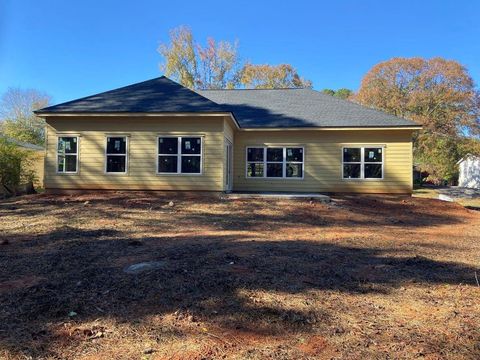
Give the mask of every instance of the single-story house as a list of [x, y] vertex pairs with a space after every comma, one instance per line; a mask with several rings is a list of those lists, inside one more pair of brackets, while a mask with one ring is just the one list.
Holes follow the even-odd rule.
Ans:
[[268, 191], [293, 192], [412, 193], [412, 133], [421, 128], [416, 123], [309, 89], [287, 89], [191, 90], [163, 76], [158, 78], [41, 109], [34, 113], [46, 120], [45, 190], [49, 191], [106, 189], [117, 190], [176, 190], [264, 192]]
[[12, 141], [19, 147], [31, 153], [31, 164], [30, 162], [31, 169], [34, 173], [35, 178], [33, 183], [36, 188], [42, 188], [43, 184], [45, 164], [44, 165], [45, 157], [45, 147], [34, 144], [18, 141], [13, 139], [9, 139]]
[[22, 164], [22, 166], [27, 166], [26, 170], [32, 171], [34, 176], [33, 182], [23, 183], [15, 189], [10, 188], [8, 189], [0, 184], [0, 196], [3, 196], [14, 193], [23, 193], [33, 191], [32, 185], [36, 188], [42, 188], [43, 186], [44, 171], [45, 165], [44, 166], [45, 151], [44, 147], [34, 144], [23, 142], [0, 134], [0, 138], [1, 138], [21, 149], [30, 153], [28, 164]]
[[459, 169], [459, 177], [458, 186], [463, 187], [475, 189], [480, 189], [480, 157], [472, 154], [468, 154], [457, 162]]

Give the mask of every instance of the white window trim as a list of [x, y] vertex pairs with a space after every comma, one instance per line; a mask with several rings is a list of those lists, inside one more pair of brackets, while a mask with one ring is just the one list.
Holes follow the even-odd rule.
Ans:
[[[348, 145], [342, 146], [341, 157], [341, 168], [342, 180], [349, 181], [379, 181], [384, 180], [385, 149], [385, 145], [377, 145], [373, 144], [361, 145]], [[364, 161], [364, 154], [365, 148], [382, 148], [382, 159], [381, 164], [382, 178], [365, 178], [364, 169], [364, 164], [380, 164], [377, 162], [369, 162]], [[361, 156], [360, 162], [343, 162], [344, 148], [360, 148], [361, 152], [360, 156]], [[360, 178], [344, 178], [344, 164], [360, 164]]]
[[[128, 152], [129, 154], [129, 136], [124, 134], [110, 134], [105, 136], [104, 163], [105, 161], [104, 169], [104, 173], [110, 175], [124, 175], [128, 173], [129, 160]], [[108, 143], [108, 139], [111, 138], [116, 138], [114, 137], [121, 138], [125, 138], [126, 146], [125, 150], [125, 154], [109, 154], [107, 153]], [[123, 172], [109, 172], [107, 171], [108, 165], [108, 156], [125, 156], [125, 171]]]
[[[262, 146], [248, 145], [245, 150], [245, 178], [250, 180], [253, 179], [283, 180], [304, 180], [305, 164], [305, 150], [304, 146], [290, 145], [280, 145]], [[302, 164], [302, 177], [286, 177], [286, 167], [287, 163], [296, 164]], [[302, 149], [302, 155], [303, 161], [286, 161], [286, 148], [298, 148]], [[264, 168], [263, 177], [248, 177], [248, 164], [250, 163], [263, 164]], [[282, 177], [267, 177], [267, 163], [275, 163], [282, 164]], [[283, 154], [282, 161], [267, 161], [267, 148], [282, 148]], [[248, 161], [248, 149], [253, 148], [263, 148], [263, 161]]]
[[[156, 174], [163, 176], [165, 175], [170, 176], [203, 176], [204, 148], [204, 135], [171, 135], [173, 134], [163, 135], [161, 134], [157, 136], [156, 162]], [[181, 164], [182, 156], [196, 156], [200, 157], [200, 173], [185, 173], [181, 172]], [[200, 154], [182, 154], [182, 148], [181, 146], [182, 138], [189, 138], [187, 137], [200, 138], [201, 144], [200, 143], [201, 149]], [[177, 138], [178, 143], [177, 148], [177, 154], [159, 154], [159, 140], [161, 138]], [[177, 172], [159, 172], [159, 156], [177, 156]]]
[[[76, 135], [64, 134], [57, 134], [56, 153], [56, 173], [62, 175], [74, 174], [78, 174], [79, 172], [79, 160], [80, 140], [80, 136]], [[77, 148], [76, 153], [68, 153], [68, 155], [75, 155], [76, 157], [76, 171], [59, 171], [59, 163], [58, 159], [60, 154], [58, 150], [58, 145], [60, 137], [61, 138], [65, 138], [67, 137], [76, 138]], [[67, 155], [67, 153], [63, 153], [63, 156]], [[65, 168], [65, 163], [64, 165], [64, 170]]]

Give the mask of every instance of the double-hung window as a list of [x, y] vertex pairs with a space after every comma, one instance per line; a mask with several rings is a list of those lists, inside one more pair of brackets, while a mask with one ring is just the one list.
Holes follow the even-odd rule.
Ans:
[[383, 147], [375, 146], [367, 146], [363, 147], [343, 147], [342, 163], [343, 179], [383, 179]]
[[160, 174], [202, 174], [202, 137], [194, 136], [158, 136], [158, 150], [157, 173]]
[[64, 136], [58, 137], [57, 156], [57, 173], [77, 173], [78, 169], [78, 137], [74, 136]]
[[303, 178], [304, 158], [304, 151], [303, 147], [247, 147], [247, 160], [246, 177], [251, 178]]
[[106, 173], [127, 173], [127, 136], [107, 136], [106, 155]]

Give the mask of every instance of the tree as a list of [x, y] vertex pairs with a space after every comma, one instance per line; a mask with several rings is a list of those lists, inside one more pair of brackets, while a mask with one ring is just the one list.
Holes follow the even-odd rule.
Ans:
[[321, 91], [322, 93], [327, 95], [334, 96], [336, 92], [334, 91], [336, 90], [326, 88]]
[[200, 70], [198, 76], [198, 87], [204, 89], [213, 89], [234, 88], [238, 83], [239, 61], [237, 53], [238, 43], [236, 41], [233, 45], [225, 41], [221, 41], [217, 44], [213, 38], [208, 38], [206, 47], [202, 47], [197, 44], [200, 66]]
[[35, 175], [32, 164], [33, 159], [32, 157], [32, 153], [22, 149], [13, 142], [1, 137], [0, 138], [0, 185], [6, 188], [9, 192], [14, 193], [16, 192], [16, 188], [23, 182], [33, 182]]
[[337, 97], [344, 99], [347, 99], [353, 96], [353, 91], [349, 89], [345, 88], [341, 88], [336, 91], [335, 90], [326, 88], [327, 89], [323, 89], [321, 92], [325, 94]]
[[166, 76], [170, 76], [178, 81], [183, 85], [190, 88], [194, 88], [197, 77], [197, 59], [193, 37], [191, 30], [186, 27], [182, 26], [170, 31], [170, 45], [161, 44], [158, 49], [161, 55], [165, 58], [165, 62], [162, 66]]
[[36, 116], [33, 111], [44, 107], [48, 105], [50, 101], [50, 96], [37, 90], [31, 89], [10, 88], [5, 92], [0, 101], [0, 106], [1, 132], [6, 136], [24, 142], [40, 145], [44, 145], [44, 130], [45, 124], [44, 120]]
[[170, 31], [170, 44], [161, 44], [158, 50], [165, 60], [161, 67], [165, 75], [173, 78], [183, 85], [190, 88], [207, 89], [217, 89], [230, 87], [234, 87], [238, 82], [238, 77], [239, 59], [237, 54], [238, 42], [232, 44], [226, 41], [221, 41], [217, 43], [211, 38], [207, 39], [207, 45], [204, 47], [195, 41], [192, 33], [189, 28], [183, 26]]
[[170, 77], [187, 87], [194, 89], [218, 89], [244, 87], [262, 88], [311, 87], [313, 83], [300, 77], [296, 70], [290, 64], [270, 65], [263, 65], [243, 64], [238, 54], [238, 42], [231, 43], [227, 41], [216, 42], [213, 38], [208, 38], [205, 47], [196, 42], [191, 31], [188, 27], [182, 26], [170, 31], [170, 44], [161, 44], [158, 49], [165, 62], [160, 65], [166, 76]]
[[414, 138], [414, 155], [421, 168], [433, 173], [438, 177], [450, 180], [456, 176], [456, 162], [462, 155], [464, 151], [460, 151], [459, 146], [468, 139], [465, 135], [476, 135], [480, 133], [480, 123], [479, 119], [480, 107], [479, 94], [467, 70], [457, 62], [440, 58], [425, 59], [421, 58], [395, 58], [388, 61], [377, 64], [363, 78], [356, 100], [362, 104], [383, 110], [394, 115], [410, 119], [422, 125], [424, 129]]
[[244, 65], [244, 66], [241, 72], [240, 83], [247, 88], [266, 89], [271, 88], [312, 88], [312, 82], [300, 77], [295, 68], [289, 64], [271, 65], [266, 64], [262, 65], [256, 65], [248, 63]]
[[334, 96], [344, 99], [348, 99], [349, 98], [353, 95], [353, 91], [349, 89], [345, 88], [340, 88], [335, 92]]

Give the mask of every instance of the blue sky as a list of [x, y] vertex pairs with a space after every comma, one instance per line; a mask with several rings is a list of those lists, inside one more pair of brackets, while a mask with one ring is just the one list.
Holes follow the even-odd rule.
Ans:
[[159, 76], [161, 58], [157, 51], [158, 44], [168, 40], [168, 30], [180, 25], [190, 25], [197, 40], [204, 41], [209, 35], [218, 40], [239, 40], [241, 57], [254, 63], [290, 63], [296, 67], [301, 75], [312, 80], [315, 89], [347, 87], [356, 90], [364, 74], [376, 63], [396, 56], [407, 57], [417, 56], [428, 57], [440, 56], [459, 61], [468, 68], [476, 83], [480, 83], [480, 1], [474, 1], [306, 1], [218, 1], [88, 0], [76, 1], [54, 0], [0, 0], [0, 94], [10, 86], [40, 89], [52, 95], [55, 103], [68, 100]]

